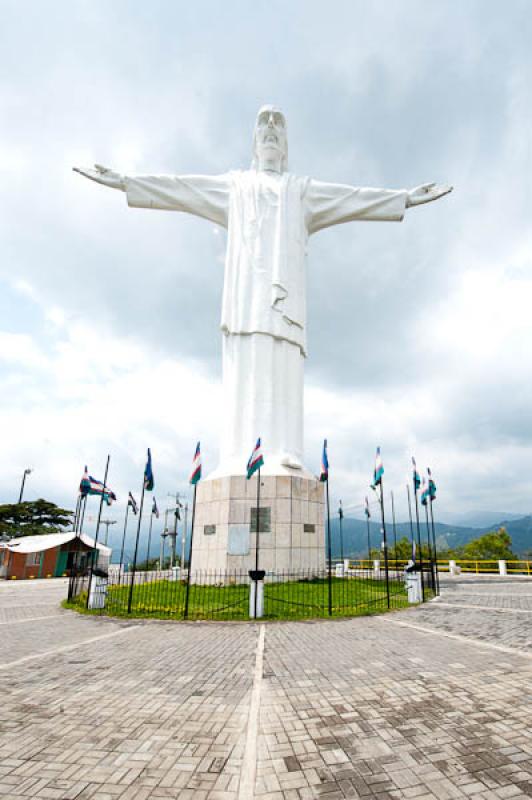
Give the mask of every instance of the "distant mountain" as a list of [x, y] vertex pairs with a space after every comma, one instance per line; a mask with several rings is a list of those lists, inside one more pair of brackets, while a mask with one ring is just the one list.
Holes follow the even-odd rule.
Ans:
[[438, 517], [439, 521], [452, 526], [455, 525], [483, 529], [489, 526], [497, 526], [501, 520], [517, 520], [523, 518], [523, 513], [519, 514], [507, 512], [481, 511], [471, 511], [463, 513], [447, 513], [439, 512]]
[[[464, 545], [468, 542], [492, 530], [505, 526], [512, 539], [512, 548], [515, 553], [523, 557], [529, 552], [532, 556], [532, 515], [518, 519], [498, 520], [494, 523], [481, 528], [452, 525], [436, 522], [435, 527], [437, 545], [438, 549], [452, 549]], [[343, 518], [343, 551], [345, 556], [353, 556], [367, 557], [367, 528], [366, 521], [349, 518]], [[331, 519], [331, 542], [333, 557], [340, 557], [340, 530], [339, 521], [337, 517]], [[370, 522], [371, 547], [380, 547], [381, 538], [380, 523]], [[409, 522], [396, 524], [396, 535], [398, 540], [405, 536], [411, 538]], [[387, 520], [386, 528], [389, 546], [393, 546], [393, 525]], [[426, 525], [424, 519], [421, 524], [422, 540], [426, 540]]]

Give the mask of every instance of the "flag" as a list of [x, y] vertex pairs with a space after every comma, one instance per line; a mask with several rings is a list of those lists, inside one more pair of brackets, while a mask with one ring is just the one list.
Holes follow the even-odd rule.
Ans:
[[339, 503], [339, 507], [338, 512], [340, 521], [341, 520], [343, 520], [344, 516], [343, 505], [342, 507], [342, 502], [340, 499]]
[[413, 480], [414, 492], [417, 492], [419, 490], [421, 483], [420, 477], [417, 468], [415, 459], [412, 456], [413, 474]]
[[436, 498], [436, 485], [432, 477], [430, 468], [427, 468], [428, 480], [428, 495], [432, 503]]
[[421, 505], [426, 506], [428, 501], [429, 495], [429, 491], [426, 482], [425, 477], [423, 477], [421, 485]]
[[158, 520], [159, 516], [159, 512], [156, 501], [155, 497], [153, 497], [152, 510], [152, 515], [156, 515], [155, 516]]
[[97, 495], [101, 496], [103, 493], [103, 498], [109, 507], [112, 503], [112, 502], [117, 500], [116, 494], [107, 486], [106, 486], [100, 481], [89, 475], [87, 471], [87, 467], [85, 467], [85, 471], [80, 484], [80, 491], [83, 496], [92, 495]]
[[154, 487], [154, 478], [152, 469], [151, 452], [148, 447], [147, 454], [148, 454], [147, 461], [144, 473], [144, 488], [149, 491], [152, 491]]
[[87, 468], [85, 465], [84, 473], [81, 480], [79, 490], [81, 494], [85, 496], [89, 494], [91, 486]]
[[129, 492], [128, 501], [128, 505], [132, 510], [132, 511], [135, 516], [138, 512], [138, 507], [136, 502], [131, 492]]
[[327, 453], [327, 441], [325, 438], [323, 445], [322, 455], [321, 462], [321, 468], [319, 480], [322, 482], [328, 481], [328, 477], [329, 465]]
[[263, 456], [261, 450], [261, 441], [260, 436], [257, 440], [256, 444], [247, 464], [247, 479], [250, 479], [254, 472], [258, 470], [263, 466], [264, 462]]
[[366, 496], [365, 501], [365, 512], [364, 512], [368, 520], [371, 516], [368, 499]]
[[384, 470], [380, 451], [380, 447], [377, 447], [373, 481], [372, 488], [375, 488], [376, 486], [381, 484], [383, 473], [384, 475]]
[[200, 446], [200, 442], [198, 442], [196, 447], [195, 454], [193, 460], [192, 469], [189, 480], [189, 484], [196, 485], [201, 478], [202, 467], [201, 460]]

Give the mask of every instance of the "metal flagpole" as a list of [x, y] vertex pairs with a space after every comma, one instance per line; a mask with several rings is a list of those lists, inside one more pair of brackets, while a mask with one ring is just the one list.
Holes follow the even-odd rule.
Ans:
[[[367, 529], [367, 535], [368, 553], [368, 557], [369, 565], [368, 569], [371, 569], [371, 551], [370, 530], [370, 519], [368, 515], [366, 513]], [[368, 508], [369, 510], [369, 505]]]
[[78, 494], [78, 498], [77, 499], [75, 512], [73, 526], [73, 531], [77, 533], [77, 528], [78, 524], [80, 508], [82, 496], [79, 492]]
[[145, 477], [143, 480], [141, 499], [139, 509], [139, 517], [135, 545], [132, 569], [131, 574], [131, 579], [128, 596], [128, 614], [131, 613], [132, 598], [134, 582], [135, 578], [138, 549], [139, 540], [141, 524], [145, 490]]
[[417, 487], [414, 481], [415, 508], [416, 516], [417, 540], [418, 540], [419, 556], [419, 562], [421, 574], [421, 579], [422, 597], [423, 603], [425, 600], [425, 585], [423, 567], [423, 560], [421, 543], [421, 539], [419, 519], [418, 496]]
[[389, 574], [388, 554], [384, 508], [383, 496], [383, 481], [381, 476], [380, 483], [380, 498], [381, 512], [382, 524], [383, 544], [385, 563], [386, 593], [387, 595], [387, 607], [390, 608]]
[[153, 509], [153, 507], [150, 516], [148, 542], [146, 562], [146, 572], [148, 571], [149, 567], [149, 561], [151, 542], [152, 531], [153, 519], [154, 514]]
[[81, 519], [79, 527], [79, 534], [81, 535], [83, 532], [83, 528], [85, 516], [85, 512], [86, 508], [88, 495], [84, 496], [83, 508], [81, 512]]
[[[258, 474], [257, 483], [257, 498], [256, 521], [256, 547], [255, 570], [256, 574], [259, 569], [260, 529], [260, 486], [261, 482], [260, 477], [260, 466], [257, 473]], [[258, 618], [257, 617], [258, 585], [258, 580], [256, 577], [255, 582], [254, 607], [254, 619]]]
[[343, 570], [344, 559], [343, 538], [343, 520], [344, 514], [342, 505], [342, 501], [340, 499], [338, 513], [339, 517], [340, 541], [340, 551], [342, 566]]
[[120, 560], [119, 573], [120, 577], [122, 573], [124, 551], [126, 535], [128, 518], [129, 506], [129, 496], [127, 501], [125, 519], [121, 547]]
[[394, 540], [394, 549], [395, 561], [396, 579], [397, 577], [398, 566], [397, 551], [397, 545], [396, 526], [396, 522], [394, 504], [394, 498], [393, 491], [390, 491], [391, 499], [392, 516], [392, 520]]
[[432, 502], [432, 496], [430, 499], [430, 508], [431, 522], [432, 534], [433, 548], [435, 568], [436, 584], [436, 590], [438, 595], [440, 594], [439, 573], [438, 569], [437, 552], [433, 511]]
[[431, 534], [429, 525], [428, 504], [428, 500], [425, 504], [426, 527], [427, 531], [427, 541], [429, 557], [431, 568], [431, 577], [432, 587], [435, 592], [436, 589], [436, 584], [433, 559], [431, 543]]
[[329, 616], [332, 616], [332, 564], [331, 543], [330, 520], [329, 486], [328, 473], [325, 480], [326, 486], [327, 521], [327, 537], [328, 559], [328, 610]]
[[[190, 581], [191, 569], [193, 540], [195, 519], [196, 503], [196, 494], [197, 484], [194, 484], [191, 530], [191, 534], [188, 564], [187, 578], [184, 613], [184, 619], [188, 618], [189, 601]], [[186, 534], [185, 530], [184, 537]]]
[[95, 554], [96, 556], [100, 524], [105, 492], [107, 488], [107, 482], [110, 459], [110, 455], [108, 455], [106, 465], [101, 497], [100, 502], [94, 544], [94, 548], [91, 560], [91, 564], [89, 576], [86, 606], [88, 609], [89, 603], [90, 592], [94, 568]]
[[411, 541], [414, 545], [415, 543], [412, 514], [411, 501], [410, 488], [408, 484], [406, 485], [408, 500], [409, 517], [411, 536]]

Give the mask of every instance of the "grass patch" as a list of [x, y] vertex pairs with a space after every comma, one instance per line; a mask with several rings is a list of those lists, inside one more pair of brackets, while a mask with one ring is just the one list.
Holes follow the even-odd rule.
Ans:
[[[109, 586], [105, 610], [89, 610], [85, 608], [87, 595], [85, 591], [72, 601], [64, 601], [63, 606], [89, 614], [129, 617], [173, 619], [184, 619], [186, 583], [162, 579], [134, 586], [131, 613], [127, 611], [129, 591], [129, 585]], [[328, 604], [328, 581], [325, 577], [307, 580], [298, 580], [266, 582], [264, 591], [265, 597], [264, 619], [278, 620], [329, 617]], [[204, 585], [190, 584], [188, 619], [248, 620], [249, 588], [247, 583], [226, 584]], [[363, 615], [387, 611], [386, 585], [383, 580], [351, 577], [332, 579], [332, 616], [338, 617]], [[406, 592], [402, 581], [390, 580], [390, 608], [402, 608], [408, 605]]]

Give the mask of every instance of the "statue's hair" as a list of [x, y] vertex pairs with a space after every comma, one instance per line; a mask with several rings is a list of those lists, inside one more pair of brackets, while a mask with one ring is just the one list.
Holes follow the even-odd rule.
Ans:
[[[283, 117], [285, 124], [285, 131], [286, 129], [286, 117], [281, 109], [272, 105], [264, 105], [258, 110], [253, 135], [253, 157], [251, 167], [254, 171], [258, 169], [258, 160], [256, 136], [256, 129], [258, 118], [263, 111], [269, 111], [281, 114]], [[281, 163], [281, 171], [284, 172], [288, 170], [288, 145], [286, 141], [285, 151]]]

